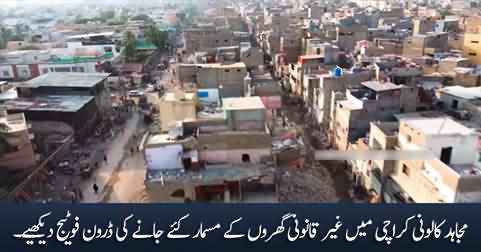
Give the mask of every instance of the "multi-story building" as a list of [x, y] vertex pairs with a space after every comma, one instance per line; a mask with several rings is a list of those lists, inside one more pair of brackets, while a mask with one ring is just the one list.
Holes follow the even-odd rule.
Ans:
[[245, 92], [244, 80], [247, 75], [246, 65], [241, 62], [240, 63], [226, 64], [215, 63], [211, 64], [179, 64], [176, 71], [177, 79], [182, 83], [195, 83], [197, 88], [214, 88], [219, 89], [221, 97], [241, 97]]
[[333, 116], [333, 124], [330, 129], [330, 140], [333, 145], [342, 150], [346, 150], [349, 144], [366, 135], [369, 129], [369, 123], [373, 121], [385, 121], [394, 120], [394, 115], [398, 113], [411, 112], [416, 111], [416, 106], [418, 99], [418, 91], [416, 87], [410, 87], [387, 82], [385, 83], [377, 81], [369, 81], [361, 83], [362, 87], [358, 89], [348, 89], [346, 93], [346, 99], [337, 102]]
[[448, 49], [448, 33], [427, 33], [425, 34], [417, 34], [412, 36], [405, 39], [403, 46], [403, 55], [409, 57], [418, 57], [426, 55], [433, 56], [437, 53], [442, 52], [446, 52]]
[[479, 155], [479, 134], [468, 128], [446, 117], [440, 117], [428, 118], [408, 115], [399, 119], [400, 121], [398, 141], [400, 150], [427, 150], [432, 152], [434, 158], [430, 160], [402, 160], [397, 163], [392, 177], [411, 198], [416, 202], [434, 203], [439, 202], [449, 203], [460, 202], [478, 202], [481, 198], [481, 171], [478, 167]]
[[204, 24], [189, 28], [185, 30], [185, 45], [186, 53], [190, 54], [201, 51], [205, 51], [209, 49], [220, 47], [231, 46], [237, 46], [239, 45], [235, 40], [233, 33], [230, 29], [223, 27], [218, 27], [214, 25], [210, 24]]

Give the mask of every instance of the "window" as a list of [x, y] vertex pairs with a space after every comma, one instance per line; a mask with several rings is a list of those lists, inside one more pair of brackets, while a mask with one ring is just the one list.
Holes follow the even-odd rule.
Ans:
[[10, 75], [9, 71], [3, 71], [2, 73], [4, 77], [9, 77]]
[[228, 69], [223, 70], [227, 73], [231, 71]]
[[229, 42], [227, 41], [229, 40], [224, 40], [225, 43]]
[[441, 153], [440, 160], [447, 165], [449, 165], [451, 160], [452, 151], [452, 147], [446, 147], [441, 149]]
[[71, 71], [70, 67], [56, 67], [55, 70], [55, 72], [71, 72]]
[[476, 56], [478, 54], [474, 53], [470, 52], [472, 53], [468, 53], [468, 55], [472, 56]]
[[471, 43], [479, 43], [479, 41], [471, 41]]
[[20, 75], [23, 77], [28, 77], [29, 75], [29, 71], [26, 69], [21, 69], [20, 71]]
[[245, 163], [249, 163], [250, 161], [250, 155], [248, 154], [242, 154], [242, 162]]
[[453, 98], [452, 105], [452, 109], [457, 109], [458, 107], [458, 102], [459, 104], [458, 100], [454, 99]]
[[43, 70], [42, 68], [42, 73], [45, 74], [49, 72], [48, 68], [44, 68]]
[[402, 169], [403, 175], [404, 173], [407, 177], [408, 176], [410, 175], [410, 171], [408, 166], [405, 164], [402, 165]]

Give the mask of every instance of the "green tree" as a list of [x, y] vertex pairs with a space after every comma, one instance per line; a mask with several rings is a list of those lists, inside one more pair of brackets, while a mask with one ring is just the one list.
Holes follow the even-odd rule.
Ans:
[[115, 12], [112, 10], [107, 10], [105, 11], [101, 11], [100, 15], [100, 19], [104, 20], [105, 21], [112, 19], [115, 17]]
[[135, 36], [131, 31], [127, 31], [124, 36], [122, 43], [122, 44], [125, 48], [125, 56], [127, 61], [130, 62], [134, 60], [135, 59], [136, 51], [135, 46], [136, 40]]
[[149, 25], [145, 30], [144, 34], [146, 39], [152, 43], [158, 48], [164, 48], [166, 44], [168, 36], [168, 34], [166, 31], [162, 31], [153, 25]]

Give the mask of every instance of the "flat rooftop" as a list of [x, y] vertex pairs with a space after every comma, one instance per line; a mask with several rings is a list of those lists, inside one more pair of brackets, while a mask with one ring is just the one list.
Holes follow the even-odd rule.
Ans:
[[107, 78], [111, 74], [107, 73], [61, 73], [54, 72], [41, 75], [18, 86], [21, 87], [31, 87], [33, 88], [40, 87], [92, 87]]
[[358, 106], [360, 105], [349, 100], [341, 100], [343, 101], [339, 101], [339, 105], [344, 109], [351, 110], [358, 110], [362, 109], [362, 106]]
[[177, 143], [178, 141], [177, 139], [173, 138], [168, 134], [150, 134], [147, 138], [145, 142], [146, 147], [147, 146], [152, 145], [171, 144]]
[[218, 68], [222, 69], [237, 68], [244, 68], [246, 67], [245, 63], [241, 62], [237, 62], [237, 63], [226, 64], [222, 63], [218, 63], [202, 64], [193, 64], [196, 65], [197, 67], [204, 68]]
[[369, 81], [368, 81], [360, 83], [365, 87], [378, 92], [393, 90], [399, 89], [402, 87], [400, 86], [390, 82]]
[[462, 135], [472, 135], [476, 134], [473, 130], [468, 128], [461, 124], [453, 120], [448, 117], [431, 117], [433, 118], [418, 116], [420, 117], [409, 117], [401, 118], [400, 121], [403, 122], [427, 135], [451, 135], [455, 134]]
[[265, 107], [260, 97], [256, 96], [255, 96], [250, 97], [230, 98], [226, 98], [222, 99], [223, 107], [223, 109], [227, 111], [232, 110], [254, 110], [265, 109]]
[[481, 87], [473, 87], [453, 86], [448, 86], [450, 87], [445, 87], [439, 90], [442, 94], [443, 93], [458, 97], [460, 98], [469, 99], [481, 98]]
[[13, 100], [6, 101], [3, 105], [7, 110], [30, 111], [50, 111], [71, 112], [75, 112], [79, 110], [95, 98], [92, 96], [37, 96], [39, 97], [27, 98], [21, 98]]

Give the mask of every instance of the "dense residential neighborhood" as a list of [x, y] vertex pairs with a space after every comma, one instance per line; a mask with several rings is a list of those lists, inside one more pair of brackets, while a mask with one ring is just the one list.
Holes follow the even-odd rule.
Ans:
[[53, 5], [26, 0], [21, 4], [7, 1], [0, 5], [0, 200], [15, 202], [127, 203], [208, 202], [262, 203], [309, 202], [326, 203], [481, 203], [481, 1], [375, 0], [194, 0], [147, 1], [129, 0], [109, 1], [66, 1]]

